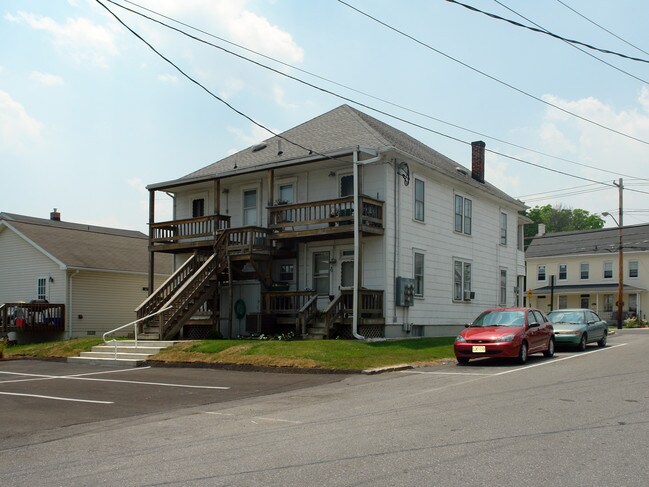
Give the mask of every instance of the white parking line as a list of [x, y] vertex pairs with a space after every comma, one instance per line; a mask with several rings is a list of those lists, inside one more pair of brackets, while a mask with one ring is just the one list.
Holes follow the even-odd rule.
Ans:
[[114, 402], [108, 401], [89, 400], [51, 396], [40, 395], [32, 394], [18, 393], [0, 392], [0, 395], [16, 396], [37, 398], [54, 400], [76, 402], [88, 403], [99, 404], [114, 404]]
[[221, 386], [209, 386], [189, 385], [183, 384], [161, 383], [156, 382], [134, 381], [125, 380], [107, 379], [91, 378], [87, 377], [65, 376], [61, 376], [60, 379], [64, 379], [86, 381], [92, 381], [116, 383], [123, 383], [145, 385], [151, 385], [169, 387], [204, 389], [229, 390], [231, 387]]
[[473, 375], [474, 376], [490, 376], [495, 374], [485, 373], [480, 373], [458, 372], [445, 372], [427, 371], [423, 371], [406, 370], [402, 371], [397, 371], [405, 374], [413, 374], [436, 375], [461, 375], [465, 376], [465, 375], [469, 376]]

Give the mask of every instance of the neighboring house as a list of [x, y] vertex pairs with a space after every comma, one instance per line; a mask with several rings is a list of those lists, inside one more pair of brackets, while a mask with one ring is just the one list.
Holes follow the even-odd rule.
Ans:
[[[553, 233], [535, 237], [526, 252], [528, 294], [531, 298], [531, 304], [543, 310], [578, 307], [592, 309], [609, 322], [616, 323], [619, 274], [619, 238], [618, 227], [583, 231]], [[647, 303], [647, 290], [649, 286], [649, 225], [623, 226], [623, 303], [622, 310], [625, 317], [632, 313], [645, 318], [643, 303]]]
[[211, 314], [213, 323], [224, 336], [293, 331], [309, 335], [384, 337], [452, 335], [486, 307], [518, 304], [523, 298], [524, 256], [522, 249], [522, 204], [484, 180], [484, 142], [474, 142], [470, 170], [402, 132], [345, 104], [281, 134], [178, 179], [149, 185], [150, 215], [155, 215], [156, 191], [173, 195], [173, 221], [149, 221], [152, 262], [165, 252], [175, 254], [177, 275], [139, 308], [141, 317], [168, 305], [174, 308], [162, 314], [164, 337], [176, 336], [199, 307]]
[[[16, 333], [19, 341], [49, 340], [74, 337], [99, 336], [103, 333], [135, 319], [134, 309], [148, 295], [148, 238], [140, 232], [79, 224], [60, 221], [60, 213], [55, 210], [50, 220], [0, 212], [0, 313], [2, 334]], [[153, 275], [156, 282], [161, 284], [171, 271], [171, 258], [163, 258], [158, 261], [157, 269], [162, 273]]]

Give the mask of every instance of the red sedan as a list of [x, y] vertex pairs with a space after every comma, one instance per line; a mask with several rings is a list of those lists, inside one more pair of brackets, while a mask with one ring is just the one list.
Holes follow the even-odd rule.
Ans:
[[462, 365], [467, 364], [471, 358], [491, 357], [514, 358], [522, 365], [527, 361], [529, 354], [542, 352], [546, 357], [553, 357], [555, 350], [555, 343], [553, 326], [544, 313], [537, 309], [525, 308], [497, 308], [484, 311], [456, 337], [454, 344], [454, 351], [458, 363]]

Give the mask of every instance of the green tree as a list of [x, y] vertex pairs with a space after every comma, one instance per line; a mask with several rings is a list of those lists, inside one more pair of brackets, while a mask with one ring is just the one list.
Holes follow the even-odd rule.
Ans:
[[603, 218], [598, 215], [579, 208], [574, 209], [565, 207], [561, 204], [553, 206], [549, 204], [544, 206], [537, 206], [522, 213], [533, 220], [534, 224], [529, 224], [525, 226], [525, 238], [527, 242], [538, 233], [538, 224], [543, 222], [547, 233], [581, 230], [595, 229], [602, 228], [605, 222]]

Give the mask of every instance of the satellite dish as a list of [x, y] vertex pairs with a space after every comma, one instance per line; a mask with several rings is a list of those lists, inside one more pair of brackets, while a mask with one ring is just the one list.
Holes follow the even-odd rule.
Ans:
[[401, 162], [398, 166], [397, 174], [401, 176], [402, 177], [404, 182], [404, 186], [409, 186], [410, 176], [409, 166], [405, 162]]

